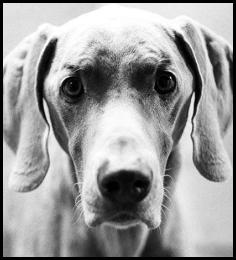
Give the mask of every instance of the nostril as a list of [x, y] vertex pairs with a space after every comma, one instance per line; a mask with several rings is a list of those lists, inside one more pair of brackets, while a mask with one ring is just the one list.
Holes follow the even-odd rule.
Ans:
[[149, 191], [150, 187], [150, 181], [148, 180], [135, 180], [133, 184], [132, 190], [133, 196], [135, 196], [137, 200], [141, 200], [146, 196]]
[[149, 186], [149, 182], [147, 181], [140, 180], [136, 180], [133, 185], [133, 190], [138, 193], [142, 193], [143, 191], [147, 190], [148, 186]]
[[116, 180], [111, 180], [105, 179], [102, 184], [102, 186], [103, 192], [112, 194], [113, 193], [118, 193], [120, 189], [120, 185], [119, 182], [115, 181]]

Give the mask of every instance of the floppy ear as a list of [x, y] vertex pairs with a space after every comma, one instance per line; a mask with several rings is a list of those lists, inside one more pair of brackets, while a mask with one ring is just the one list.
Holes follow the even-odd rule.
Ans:
[[53, 49], [55, 44], [55, 39], [48, 40], [55, 27], [45, 24], [38, 29], [38, 31], [24, 39], [5, 59], [3, 69], [3, 85], [4, 89], [3, 94], [3, 113], [4, 119], [3, 128], [5, 140], [9, 146], [16, 154], [16, 163], [14, 168], [9, 177], [9, 185], [13, 190], [24, 192], [35, 189], [43, 180], [47, 172], [49, 165], [49, 158], [47, 148], [47, 142], [49, 127], [44, 114], [42, 101], [43, 81], [43, 73], [45, 72], [46, 64]]
[[222, 181], [232, 174], [231, 164], [223, 144], [223, 138], [229, 125], [232, 120], [233, 110], [233, 56], [232, 49], [226, 41], [208, 29], [186, 17], [180, 17], [175, 20], [175, 27], [174, 31], [178, 47], [182, 50], [189, 65], [194, 72], [196, 77], [195, 82], [195, 96], [194, 111], [192, 121], [193, 126], [191, 135], [193, 143], [193, 160], [196, 167], [203, 176], [212, 181]]

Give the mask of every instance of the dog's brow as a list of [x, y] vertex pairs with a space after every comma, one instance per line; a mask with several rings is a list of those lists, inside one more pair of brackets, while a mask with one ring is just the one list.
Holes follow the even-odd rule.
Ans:
[[91, 69], [92, 65], [92, 64], [91, 60], [89, 63], [88, 61], [86, 62], [83, 60], [81, 61], [76, 64], [69, 63], [65, 63], [62, 68], [69, 71], [74, 72], [79, 71], [77, 70], [81, 70], [85, 71]]
[[158, 63], [158, 68], [160, 69], [164, 69], [172, 64], [171, 59], [161, 59], [163, 60], [159, 60]]
[[153, 57], [150, 57], [143, 59], [137, 62], [135, 66], [136, 66], [138, 65], [139, 69], [140, 69], [146, 72], [147, 73], [152, 73], [156, 70], [155, 69], [163, 70], [170, 66], [172, 63], [171, 59], [166, 57], [166, 58]]
[[78, 69], [78, 66], [76, 65], [66, 63], [66, 64], [63, 65], [63, 69], [69, 70], [73, 71]]
[[145, 48], [144, 56], [142, 53], [142, 59], [143, 63], [149, 63], [160, 64], [160, 66], [167, 66], [171, 64], [171, 55], [167, 52], [160, 49], [157, 50], [156, 47], [152, 46], [153, 47], [147, 46]]

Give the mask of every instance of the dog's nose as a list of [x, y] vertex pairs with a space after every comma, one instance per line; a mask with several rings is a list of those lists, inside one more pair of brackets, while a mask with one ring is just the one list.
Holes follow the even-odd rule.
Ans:
[[149, 192], [151, 187], [152, 174], [151, 170], [148, 175], [138, 171], [130, 170], [120, 170], [115, 172], [107, 174], [105, 171], [100, 171], [98, 175], [98, 185], [101, 193], [105, 198], [117, 203], [122, 204], [133, 203], [137, 203], [143, 200], [147, 196]]

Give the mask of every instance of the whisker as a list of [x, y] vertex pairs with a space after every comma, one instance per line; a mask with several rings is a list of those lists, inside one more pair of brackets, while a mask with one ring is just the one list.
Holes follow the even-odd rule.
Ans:
[[[83, 213], [82, 205], [81, 203], [79, 204], [75, 207], [75, 209], [73, 213], [73, 217], [72, 222], [73, 224], [77, 224], [81, 217], [81, 212]], [[77, 215], [78, 213], [79, 215], [79, 216]]]
[[159, 225], [158, 227], [159, 231], [161, 236], [162, 236], [161, 230]]
[[168, 171], [176, 169], [173, 167], [169, 167], [171, 168], [166, 168], [165, 171]]
[[164, 193], [164, 197], [168, 199], [171, 204], [171, 199], [168, 195]]
[[82, 181], [77, 181], [76, 184], [82, 184], [84, 182]]
[[76, 215], [78, 209], [81, 210], [82, 210], [82, 206], [81, 201], [82, 203], [81, 194], [80, 192], [76, 197], [74, 203], [73, 210], [72, 208], [73, 214], [73, 220], [72, 220], [74, 223], [74, 217], [75, 219]]
[[174, 179], [171, 175], [167, 174], [164, 174], [163, 177], [163, 181], [165, 177], [169, 177], [173, 182], [174, 180]]
[[79, 200], [81, 199], [81, 194], [80, 194], [78, 195], [77, 195], [75, 199], [75, 203]]
[[[75, 197], [76, 195], [79, 191], [80, 189], [81, 191], [82, 183], [83, 182], [77, 182], [73, 184], [72, 188], [72, 192]], [[77, 187], [79, 188], [76, 188]]]
[[73, 207], [72, 212], [73, 210], [73, 214], [75, 214], [77, 209], [80, 209], [78, 208], [82, 207], [81, 201], [78, 201]]
[[77, 207], [81, 204], [81, 200], [80, 200], [76, 202], [75, 205]]
[[163, 187], [164, 191], [164, 192], [168, 193], [169, 197], [170, 196], [173, 194], [166, 188], [168, 187]]
[[163, 207], [169, 211], [171, 210], [166, 206], [163, 204], [162, 205]]
[[[165, 220], [167, 220], [167, 216], [166, 216], [165, 212], [161, 206], [161, 211], [163, 214], [165, 218]], [[163, 205], [163, 204], [162, 203], [162, 205]]]
[[79, 214], [79, 215], [75, 223], [73, 224], [76, 224], [82, 219], [83, 215], [84, 211], [83, 213], [82, 207]]

